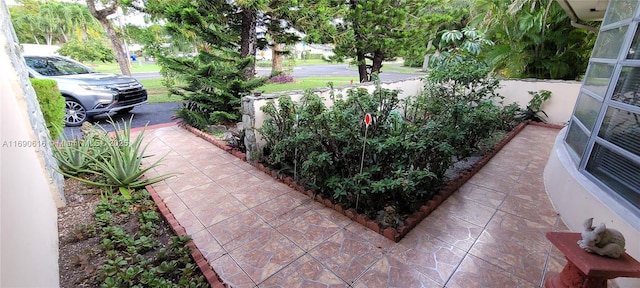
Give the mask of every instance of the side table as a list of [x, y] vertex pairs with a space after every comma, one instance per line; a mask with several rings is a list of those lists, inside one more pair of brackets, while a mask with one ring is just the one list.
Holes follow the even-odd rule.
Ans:
[[561, 273], [548, 276], [545, 282], [545, 287], [550, 288], [594, 288], [607, 287], [607, 280], [619, 277], [627, 277], [640, 278], [640, 263], [625, 252], [620, 258], [615, 259], [586, 252], [578, 246], [577, 241], [581, 239], [581, 233], [559, 232], [547, 232], [546, 237], [552, 244], [562, 252], [567, 260], [567, 263]]

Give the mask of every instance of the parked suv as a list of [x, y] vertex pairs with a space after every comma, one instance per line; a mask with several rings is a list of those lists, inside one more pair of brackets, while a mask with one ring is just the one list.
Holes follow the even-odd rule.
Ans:
[[62, 95], [66, 100], [66, 113], [64, 121], [67, 126], [79, 126], [90, 117], [101, 114], [114, 112], [123, 113], [131, 111], [134, 107], [147, 102], [147, 90], [136, 80], [128, 76], [104, 73], [100, 73], [80, 63], [61, 56], [23, 56], [28, 67], [29, 77], [55, 80]]

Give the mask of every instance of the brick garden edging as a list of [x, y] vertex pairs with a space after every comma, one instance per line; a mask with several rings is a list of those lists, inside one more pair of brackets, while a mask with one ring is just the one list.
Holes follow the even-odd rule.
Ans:
[[[191, 249], [191, 256], [211, 287], [214, 288], [231, 287], [222, 281], [219, 276], [211, 266], [207, 260], [191, 239], [187, 244]], [[187, 236], [185, 228], [180, 224], [172, 213], [152, 186], [148, 184], [145, 188], [149, 193], [156, 204], [162, 216], [167, 222], [175, 234], [179, 236]]]
[[[445, 200], [464, 184], [483, 167], [509, 142], [528, 125], [533, 125], [557, 129], [565, 127], [560, 125], [528, 121], [519, 124], [479, 160], [470, 167], [461, 172], [457, 178], [449, 182], [430, 200], [419, 208], [420, 209], [407, 217], [404, 221], [405, 225], [401, 225], [396, 228], [389, 227], [382, 229], [377, 221], [370, 219], [366, 214], [358, 214], [354, 208], [345, 209], [339, 204], [332, 203], [331, 199], [325, 198], [321, 195], [316, 195], [313, 190], [307, 190], [290, 176], [282, 176], [278, 172], [267, 167], [263, 164], [258, 162], [251, 162], [250, 164], [259, 170], [282, 182], [297, 191], [304, 194], [327, 207], [333, 209], [354, 221], [395, 242], [399, 242], [412, 229], [438, 207]], [[186, 124], [182, 123], [180, 125], [192, 133], [198, 136], [246, 162], [246, 154], [229, 146], [224, 142], [211, 135]]]

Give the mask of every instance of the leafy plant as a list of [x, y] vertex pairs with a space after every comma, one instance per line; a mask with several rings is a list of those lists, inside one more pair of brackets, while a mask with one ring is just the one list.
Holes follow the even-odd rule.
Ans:
[[35, 91], [37, 99], [45, 121], [45, 123], [49, 131], [51, 139], [55, 141], [61, 133], [61, 131], [64, 126], [65, 104], [65, 98], [60, 93], [56, 81], [48, 79], [36, 79], [30, 78], [31, 83]]
[[86, 174], [94, 172], [91, 169], [96, 156], [102, 153], [100, 140], [90, 139], [69, 141], [65, 139], [61, 142], [53, 145], [53, 154], [58, 162], [61, 173], [67, 176], [75, 176], [79, 174]]
[[552, 94], [551, 91], [545, 90], [541, 90], [539, 91], [528, 91], [529, 94], [532, 95], [532, 99], [529, 102], [524, 111], [522, 111], [517, 117], [520, 121], [524, 121], [531, 120], [537, 122], [547, 122], [540, 114], [541, 113], [548, 118], [548, 115], [540, 108], [544, 103], [550, 99]]
[[[377, 87], [376, 91], [370, 95], [365, 89], [350, 90], [346, 96], [333, 95], [334, 105], [330, 109], [326, 107], [320, 97], [309, 92], [305, 94], [301, 104], [294, 104], [288, 96], [283, 96], [278, 99], [278, 107], [274, 101], [263, 107], [263, 111], [270, 116], [263, 125], [261, 132], [267, 142], [266, 161], [277, 169], [294, 175], [304, 184], [348, 207], [355, 207], [357, 202], [360, 210], [373, 215], [387, 205], [392, 205], [405, 212], [412, 209], [411, 206], [433, 193], [439, 185], [425, 158], [435, 147], [429, 143], [428, 137], [421, 138], [419, 133], [424, 132], [403, 119], [397, 111], [399, 107], [398, 91], [391, 91]], [[371, 113], [374, 119], [370, 127], [366, 128], [362, 120], [366, 113]], [[362, 146], [365, 141], [367, 147], [362, 160]], [[367, 128], [367, 140], [363, 137]]]
[[[503, 99], [495, 92], [499, 82], [490, 76], [488, 67], [478, 57], [462, 56], [457, 60], [438, 63], [440, 69], [432, 71], [427, 80], [424, 94], [402, 100], [398, 99], [398, 91], [382, 89], [378, 84], [373, 94], [364, 89], [351, 89], [344, 95], [330, 94], [333, 106], [329, 109], [320, 96], [307, 91], [298, 104], [285, 95], [261, 108], [267, 116], [260, 131], [266, 143], [264, 151], [264, 161], [282, 173], [293, 175], [297, 181], [348, 208], [354, 208], [374, 218], [389, 205], [402, 216], [414, 211], [437, 192], [447, 180], [447, 173], [455, 162], [481, 151], [485, 142], [499, 129], [513, 126], [514, 105], [504, 109], [498, 104]], [[372, 121], [368, 127], [363, 120], [366, 113], [371, 113]]]
[[[98, 182], [79, 177], [75, 174], [66, 172], [70, 169], [62, 169], [61, 171], [65, 176], [70, 177], [87, 184], [104, 187], [115, 188], [127, 199], [131, 198], [131, 191], [137, 189], [153, 184], [173, 176], [175, 174], [165, 174], [150, 178], [143, 178], [144, 173], [157, 166], [164, 160], [164, 156], [154, 162], [142, 167], [142, 161], [149, 143], [143, 146], [144, 130], [140, 132], [136, 138], [132, 141], [131, 132], [131, 121], [123, 123], [123, 127], [111, 120], [110, 123], [115, 131], [112, 138], [106, 132], [100, 135], [97, 143], [104, 149], [104, 153], [95, 154], [89, 148], [81, 150], [69, 150], [70, 154], [58, 153], [56, 158], [64, 165], [68, 163], [75, 165], [84, 161], [88, 159], [88, 169], [75, 169], [79, 166], [66, 165], [73, 168], [71, 172], [75, 171], [93, 174], [106, 178], [105, 182]], [[68, 155], [76, 156], [78, 161], [67, 158]], [[82, 143], [91, 143], [89, 139], [84, 140]]]
[[474, 17], [469, 24], [483, 30], [497, 44], [487, 54], [488, 61], [496, 72], [503, 76], [513, 78], [560, 79], [574, 80], [584, 73], [596, 39], [599, 21], [580, 23], [587, 29], [576, 29], [567, 13], [553, 0], [478, 0], [471, 3]]
[[[96, 280], [100, 282], [100, 287], [208, 287], [206, 281], [190, 258], [190, 247], [186, 244], [192, 239], [187, 236], [174, 236], [169, 239], [161, 239], [155, 236], [155, 232], [149, 228], [158, 226], [162, 221], [157, 212], [157, 207], [148, 208], [149, 195], [146, 190], [142, 190], [129, 199], [125, 199], [123, 195], [115, 195], [103, 198], [96, 210], [96, 219], [101, 227], [99, 247], [104, 251], [106, 259], [96, 272]], [[120, 222], [129, 215], [133, 215], [129, 221]], [[130, 224], [139, 222], [140, 226], [134, 226]], [[142, 227], [146, 225], [147, 229]]]

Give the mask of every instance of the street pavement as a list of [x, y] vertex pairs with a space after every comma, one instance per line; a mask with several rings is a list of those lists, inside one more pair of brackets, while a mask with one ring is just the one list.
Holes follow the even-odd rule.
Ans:
[[[142, 127], [146, 125], [152, 125], [166, 123], [174, 121], [174, 115], [176, 110], [183, 105], [182, 102], [167, 103], [147, 104], [136, 107], [130, 113], [106, 115], [97, 116], [92, 119], [92, 123], [100, 125], [108, 131], [114, 130], [108, 122], [109, 116], [116, 121], [129, 121], [132, 117], [132, 127]], [[311, 65], [297, 66], [293, 71], [294, 78], [301, 78], [317, 76], [354, 76], [354, 82], [358, 82], [358, 71], [346, 64], [324, 64], [320, 65]], [[418, 73], [409, 73], [385, 72], [383, 66], [383, 71], [380, 75], [381, 81], [394, 81], [424, 76], [424, 74]], [[148, 79], [156, 79], [161, 77], [158, 72], [147, 72], [143, 73], [135, 73], [131, 76], [139, 80]], [[66, 139], [76, 138], [81, 135], [79, 127], [65, 127], [64, 131]], [[257, 76], [266, 76], [270, 74], [270, 68], [265, 68], [257, 67]]]
[[[295, 78], [301, 78], [319, 76], [354, 77], [354, 82], [358, 82], [358, 72], [355, 67], [348, 64], [321, 64], [317, 65], [306, 65], [296, 66], [293, 71], [292, 76]], [[410, 78], [420, 77], [426, 75], [423, 73], [402, 73], [389, 71], [385, 71], [384, 65], [380, 74], [381, 81], [395, 81]], [[135, 73], [131, 76], [139, 80], [148, 79], [156, 79], [161, 77], [158, 72], [146, 72], [142, 73]], [[257, 67], [256, 72], [257, 76], [268, 76], [271, 72], [271, 68]]]

